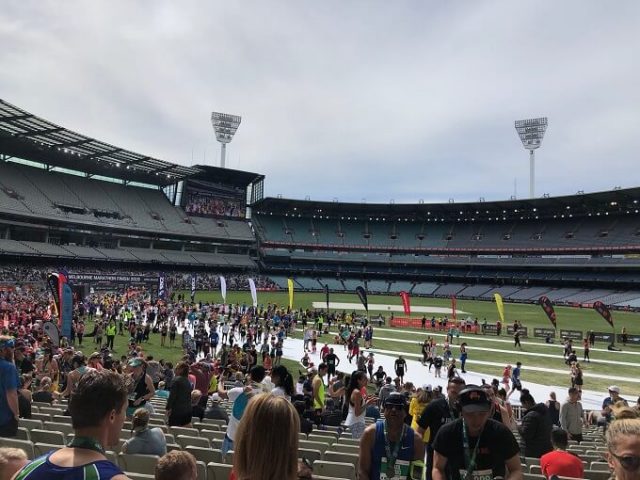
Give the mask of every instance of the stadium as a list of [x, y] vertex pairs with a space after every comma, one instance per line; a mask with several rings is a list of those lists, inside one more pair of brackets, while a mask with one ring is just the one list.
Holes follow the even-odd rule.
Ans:
[[[430, 336], [442, 343], [450, 326], [440, 327], [441, 318], [455, 326], [456, 340], [451, 333], [453, 359], [461, 342], [469, 347], [467, 379], [477, 383], [499, 378], [505, 365], [522, 361], [524, 382], [539, 396], [568, 388], [571, 371], [561, 353], [565, 340], [571, 337], [580, 358], [583, 341], [593, 332], [590, 363], [584, 363], [585, 387], [581, 399], [587, 408], [597, 409], [610, 383], [617, 383], [630, 401], [639, 395], [640, 333], [637, 313], [640, 309], [640, 187], [556, 197], [462, 203], [379, 204], [330, 202], [263, 197], [266, 175], [205, 165], [181, 166], [77, 133], [0, 99], [0, 288], [5, 292], [46, 291], [48, 274], [64, 269], [78, 300], [100, 293], [119, 293], [138, 288], [147, 289], [153, 299], [191, 294], [195, 302], [221, 303], [220, 276], [229, 280], [228, 304], [252, 304], [248, 278], [258, 282], [256, 305], [275, 304], [285, 308], [293, 294], [293, 310], [353, 311], [352, 321], [365, 318], [377, 327], [372, 351], [379, 365], [390, 371], [399, 354], [410, 360], [407, 375], [416, 384], [444, 384], [421, 364], [420, 344]], [[285, 348], [286, 364], [297, 369], [303, 352], [301, 331], [295, 331]], [[156, 355], [176, 361], [180, 353], [165, 351], [153, 339], [147, 349]], [[546, 296], [555, 310], [555, 320], [550, 323], [539, 303]], [[519, 351], [511, 344], [516, 320], [523, 338]], [[593, 309], [600, 301], [611, 315], [609, 324]], [[368, 297], [367, 310], [355, 292], [362, 286]], [[5, 328], [13, 319], [6, 301], [3, 312]], [[501, 313], [496, 307], [496, 294], [505, 302]], [[330, 331], [321, 341], [332, 342], [337, 331]], [[501, 335], [496, 330], [498, 319], [505, 327]]]

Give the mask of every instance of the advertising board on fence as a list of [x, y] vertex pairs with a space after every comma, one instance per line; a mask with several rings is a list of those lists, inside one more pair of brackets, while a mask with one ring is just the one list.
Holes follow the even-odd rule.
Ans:
[[582, 340], [583, 336], [583, 332], [582, 331], [574, 330], [560, 330], [560, 337], [563, 338], [568, 338], [574, 340]]
[[[523, 337], [523, 338], [528, 336], [528, 327], [521, 327], [519, 328], [520, 336]], [[507, 333], [508, 335], [512, 335], [514, 334], [514, 330], [513, 326], [507, 326]]]
[[548, 334], [552, 337], [555, 337], [555, 329], [551, 328], [535, 328], [533, 329], [534, 335], [534, 337], [539, 338], [546, 338]]

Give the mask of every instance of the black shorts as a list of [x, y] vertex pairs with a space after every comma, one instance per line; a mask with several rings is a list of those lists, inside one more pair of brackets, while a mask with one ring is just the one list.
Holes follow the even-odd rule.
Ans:
[[333, 375], [335, 375], [336, 371], [336, 370], [335, 366], [328, 366], [327, 369], [328, 374]]

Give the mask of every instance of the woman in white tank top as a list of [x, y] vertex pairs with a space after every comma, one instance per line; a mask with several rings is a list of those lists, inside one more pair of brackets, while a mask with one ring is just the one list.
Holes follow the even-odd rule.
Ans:
[[366, 388], [368, 381], [366, 373], [362, 371], [357, 371], [352, 373], [346, 396], [349, 400], [348, 414], [346, 419], [345, 424], [351, 431], [353, 439], [359, 439], [363, 434], [365, 427], [365, 418], [367, 406], [377, 403], [377, 397], [371, 397], [366, 400], [362, 393]]

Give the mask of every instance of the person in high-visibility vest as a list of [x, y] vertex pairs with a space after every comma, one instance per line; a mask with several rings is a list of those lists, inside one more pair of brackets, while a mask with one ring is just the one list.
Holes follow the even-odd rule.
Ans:
[[114, 350], [114, 340], [117, 332], [117, 328], [114, 320], [111, 320], [109, 324], [106, 328], [107, 344], [107, 348], [111, 349], [109, 350]]

